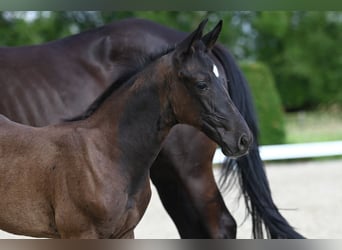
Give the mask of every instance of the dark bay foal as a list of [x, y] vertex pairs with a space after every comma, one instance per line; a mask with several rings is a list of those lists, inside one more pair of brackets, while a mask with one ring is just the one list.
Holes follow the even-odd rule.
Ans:
[[158, 154], [164, 139], [172, 127], [178, 123], [182, 123], [194, 126], [202, 131], [221, 146], [225, 154], [232, 156], [240, 156], [247, 152], [252, 139], [249, 128], [233, 104], [221, 78], [217, 78], [217, 69], [208, 54], [216, 41], [221, 29], [221, 22], [206, 36], [202, 39], [202, 31], [206, 22], [202, 22], [196, 30], [174, 48], [162, 53], [144, 64], [141, 70], [129, 77], [124, 77], [106, 90], [90, 107], [85, 114], [69, 122], [38, 128], [18, 124], [3, 117], [0, 120], [0, 190], [1, 194], [0, 209], [0, 228], [13, 233], [40, 237], [63, 238], [130, 238], [134, 236], [133, 230], [143, 215], [150, 198], [149, 169]]

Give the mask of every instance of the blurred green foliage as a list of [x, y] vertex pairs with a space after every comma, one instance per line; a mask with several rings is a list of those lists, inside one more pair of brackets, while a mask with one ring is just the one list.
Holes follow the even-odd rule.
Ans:
[[38, 44], [58, 38], [66, 36], [71, 34], [71, 28], [70, 28], [72, 24], [66, 25], [66, 21], [62, 15], [57, 14], [53, 12], [39, 12], [35, 13], [35, 19], [31, 20], [30, 18], [34, 18], [27, 12], [3, 12], [0, 16], [0, 44], [3, 46], [14, 46], [25, 45]]
[[318, 107], [320, 105], [328, 106], [335, 103], [342, 105], [342, 93], [340, 83], [342, 76], [342, 12], [301, 12], [298, 11], [294, 12], [258, 12], [252, 23], [253, 28], [258, 31], [255, 41], [255, 54], [257, 59], [262, 61], [268, 65], [273, 73], [284, 105], [287, 110], [304, 110]]
[[207, 17], [209, 21], [207, 27], [213, 27], [219, 19], [223, 19], [226, 28], [221, 37], [221, 40], [227, 43], [234, 43], [235, 38], [238, 37], [238, 28], [234, 29], [230, 28], [230, 22], [233, 12], [220, 12], [192, 11], [131, 11], [109, 12], [88, 11], [84, 12], [79, 11], [35, 12], [5, 12], [0, 12], [0, 45], [13, 46], [27, 44], [37, 44], [63, 37], [89, 29], [120, 19], [132, 17], [148, 19], [173, 28], [185, 31], [190, 31], [197, 27], [198, 23]]
[[280, 144], [285, 143], [285, 130], [284, 115], [282, 106], [279, 95], [277, 91], [273, 77], [268, 67], [264, 63], [250, 62], [242, 62], [240, 66], [250, 86], [256, 109], [258, 116], [258, 121], [260, 133], [260, 143], [264, 145], [271, 144]]

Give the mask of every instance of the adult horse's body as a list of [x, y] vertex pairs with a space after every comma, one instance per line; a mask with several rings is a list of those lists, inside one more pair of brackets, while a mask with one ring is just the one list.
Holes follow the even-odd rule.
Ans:
[[[4, 114], [14, 121], [37, 126], [55, 123], [62, 119], [79, 113], [112, 82], [129, 72], [134, 70], [141, 56], [153, 54], [162, 47], [175, 44], [183, 38], [186, 34], [146, 20], [127, 19], [70, 37], [43, 45], [0, 49], [0, 83], [1, 87], [0, 98], [0, 113]], [[177, 125], [170, 133], [151, 169], [151, 179], [156, 186], [164, 206], [173, 219], [180, 233], [183, 238], [219, 238], [236, 236], [236, 224], [226, 207], [214, 180], [211, 166], [212, 158], [217, 145], [202, 133], [185, 125]], [[272, 200], [267, 180], [258, 151], [256, 121], [247, 84], [232, 57], [222, 46], [216, 45], [210, 55], [218, 67], [219, 74], [229, 85], [228, 89], [233, 101], [246, 120], [254, 135], [255, 139], [249, 154], [238, 159], [237, 163], [243, 190], [254, 224], [254, 235], [258, 237], [262, 236], [261, 224], [263, 221], [273, 237], [295, 238], [299, 236], [279, 213]]]
[[1, 194], [0, 211], [0, 228], [16, 233], [34, 236], [60, 238], [130, 238], [134, 236], [134, 229], [144, 213], [150, 198], [149, 177], [149, 169], [159, 152], [163, 141], [172, 127], [178, 123], [191, 125], [204, 132], [213, 140], [217, 142], [228, 155], [239, 156], [246, 153], [252, 141], [252, 135], [246, 123], [232, 102], [225, 88], [225, 82], [217, 74], [215, 65], [208, 55], [221, 30], [221, 22], [201, 41], [205, 21], [199, 27], [175, 48], [156, 56], [157, 59], [144, 63], [144, 68], [133, 76], [126, 76], [108, 88], [91, 106], [86, 113], [72, 122], [38, 128], [15, 123], [0, 116], [0, 186]]

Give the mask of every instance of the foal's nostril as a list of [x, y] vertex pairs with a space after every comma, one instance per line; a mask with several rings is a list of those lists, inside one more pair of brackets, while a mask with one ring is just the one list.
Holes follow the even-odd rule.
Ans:
[[242, 134], [239, 140], [238, 144], [238, 148], [242, 151], [248, 149], [249, 144], [250, 142], [249, 138], [246, 134]]

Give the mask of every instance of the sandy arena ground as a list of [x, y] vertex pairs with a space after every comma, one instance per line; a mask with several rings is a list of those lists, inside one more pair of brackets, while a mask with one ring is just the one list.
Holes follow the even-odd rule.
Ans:
[[[293, 163], [273, 163], [266, 164], [266, 169], [269, 179], [274, 199], [279, 208], [283, 209], [282, 213], [287, 220], [303, 235], [308, 238], [323, 239], [342, 239], [342, 160], [321, 160], [319, 161], [305, 161]], [[177, 239], [179, 236], [175, 227], [163, 208], [153, 187], [153, 192], [151, 202], [142, 220], [135, 231], [136, 238], [159, 239]], [[238, 238], [251, 238], [251, 227], [249, 219], [244, 223], [245, 211], [243, 200], [236, 202], [237, 192], [233, 191], [224, 195], [227, 206], [233, 214], [239, 224], [238, 231]], [[26, 238], [10, 234], [0, 231], [0, 238]]]

